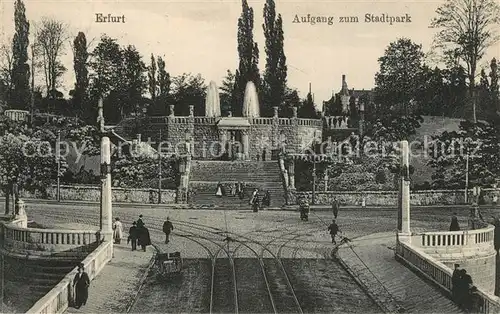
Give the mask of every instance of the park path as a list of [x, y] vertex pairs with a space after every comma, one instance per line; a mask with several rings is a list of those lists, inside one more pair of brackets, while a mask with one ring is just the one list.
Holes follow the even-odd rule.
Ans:
[[107, 264], [95, 279], [91, 282], [89, 290], [89, 297], [86, 305], [78, 309], [71, 307], [67, 309], [65, 313], [125, 313], [132, 305], [139, 291], [139, 287], [147, 274], [154, 250], [152, 246], [148, 247], [146, 253], [141, 250], [133, 251], [122, 240], [122, 244], [114, 244], [114, 256], [111, 261]]
[[338, 249], [338, 257], [356, 274], [358, 278], [374, 297], [383, 303], [386, 308], [393, 309], [401, 307], [408, 313], [462, 313], [458, 306], [436, 288], [395, 259], [394, 250], [396, 243], [395, 235], [392, 231], [384, 233], [377, 233], [355, 239], [351, 243], [351, 247], [345, 245]]

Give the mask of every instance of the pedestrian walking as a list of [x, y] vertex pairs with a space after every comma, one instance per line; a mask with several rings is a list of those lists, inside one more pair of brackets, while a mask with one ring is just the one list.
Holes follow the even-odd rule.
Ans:
[[336, 244], [335, 237], [339, 231], [339, 228], [337, 224], [336, 223], [335, 219], [333, 219], [332, 222], [328, 228], [328, 230], [330, 233], [333, 245], [334, 244]]
[[500, 220], [498, 217], [494, 217], [494, 227], [495, 225], [494, 234], [494, 245], [496, 252], [497, 250], [497, 255], [499, 254], [500, 244]]
[[253, 205], [255, 201], [255, 197], [256, 198], [258, 193], [258, 189], [254, 189], [254, 190], [250, 199], [249, 202], [250, 205]]
[[132, 251], [134, 251], [137, 249], [138, 231], [136, 224], [138, 224], [134, 221], [132, 226], [130, 227], [129, 231], [129, 235], [127, 240], [127, 244], [129, 244], [131, 241]]
[[140, 229], [138, 226], [138, 232], [139, 236], [138, 239], [138, 243], [141, 247], [144, 252], [146, 251], [146, 247], [149, 245], [151, 245], [151, 241], [149, 232], [148, 228], [144, 227], [146, 226], [144, 224]]
[[221, 198], [223, 194], [222, 191], [222, 187], [221, 183], [218, 183], [217, 186], [215, 195], [220, 198]]
[[90, 283], [89, 275], [85, 272], [83, 263], [80, 263], [78, 267], [78, 272], [75, 276], [73, 282], [74, 289], [75, 293], [75, 308], [79, 309], [82, 305], [86, 305], [88, 298], [88, 290]]
[[461, 275], [461, 271], [459, 268], [460, 265], [458, 264], [454, 264], [454, 271], [453, 271], [451, 280], [452, 282], [452, 297], [455, 302], [458, 303], [459, 299], [459, 294]]
[[173, 225], [169, 219], [169, 217], [166, 218], [168, 219], [164, 222], [163, 227], [163, 232], [164, 232], [166, 237], [165, 240], [165, 244], [168, 244], [169, 242], [169, 236], [171, 232], [174, 228]]
[[142, 219], [143, 217], [142, 213], [140, 216], [139, 214], [139, 219], [137, 221], [137, 228], [142, 228], [144, 225], [144, 223]]
[[459, 223], [458, 221], [457, 214], [455, 213], [453, 213], [453, 215], [451, 219], [451, 223], [449, 229], [449, 231], [460, 231]]
[[334, 218], [337, 219], [339, 210], [339, 203], [337, 199], [338, 198], [334, 198], [334, 199], [332, 203], [332, 210]]
[[115, 218], [115, 222], [114, 222], [112, 227], [113, 231], [113, 235], [114, 243], [116, 244], [120, 244], [123, 236], [123, 226], [119, 218], [117, 218], [119, 217]]

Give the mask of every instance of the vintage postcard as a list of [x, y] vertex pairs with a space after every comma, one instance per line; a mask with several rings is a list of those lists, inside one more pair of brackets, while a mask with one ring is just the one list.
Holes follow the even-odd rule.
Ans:
[[500, 100], [498, 59], [500, 55], [500, 3], [496, 0], [315, 0], [151, 0], [0, 0], [0, 313], [496, 313], [500, 312], [499, 286], [500, 210], [498, 206], [500, 170]]

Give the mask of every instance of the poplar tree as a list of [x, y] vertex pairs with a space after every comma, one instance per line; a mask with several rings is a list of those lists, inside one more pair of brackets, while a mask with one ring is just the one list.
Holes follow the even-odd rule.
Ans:
[[153, 54], [151, 54], [151, 64], [148, 68], [148, 80], [149, 90], [151, 97], [152, 102], [154, 103], [156, 99], [157, 89], [156, 68], [156, 64], [155, 59]]
[[281, 15], [276, 16], [275, 4], [274, 0], [267, 0], [264, 6], [264, 22], [263, 27], [265, 38], [266, 66], [263, 80], [264, 100], [261, 104], [261, 112], [265, 115], [272, 115], [272, 107], [277, 106], [281, 108], [285, 105], [283, 103], [285, 96], [287, 77], [286, 57], [284, 51], [284, 35], [282, 25], [283, 21]]
[[89, 72], [87, 67], [88, 57], [89, 59], [88, 47], [86, 37], [83, 32], [79, 32], [75, 38], [73, 43], [74, 61], [74, 67], [75, 75], [76, 79], [75, 86], [73, 93], [73, 100], [75, 108], [78, 114], [84, 114], [86, 117], [88, 113], [89, 115], [88, 109], [90, 109], [85, 106], [87, 105], [89, 81]]
[[26, 18], [24, 3], [20, 0], [16, 0], [15, 5], [14, 19], [15, 21], [15, 33], [13, 39], [12, 49], [13, 53], [12, 82], [13, 88], [12, 99], [11, 99], [13, 107], [20, 109], [27, 109], [30, 105], [30, 89], [29, 85], [30, 69], [28, 64], [29, 28], [30, 25]]
[[248, 6], [247, 0], [242, 0], [242, 13], [238, 21], [238, 34], [237, 38], [238, 42], [239, 66], [235, 76], [235, 83], [234, 87], [235, 91], [235, 99], [233, 103], [233, 115], [242, 116], [242, 109], [244, 93], [246, 85], [250, 80], [255, 84], [257, 91], [259, 91], [260, 81], [260, 76], [258, 67], [259, 55], [258, 43], [254, 42], [253, 36], [254, 18], [253, 9]]

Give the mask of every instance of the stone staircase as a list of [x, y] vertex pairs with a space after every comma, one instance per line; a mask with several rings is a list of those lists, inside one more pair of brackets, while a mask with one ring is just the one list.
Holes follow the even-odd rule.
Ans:
[[[190, 201], [193, 205], [198, 206], [214, 207], [232, 209], [246, 209], [250, 208], [249, 199], [254, 189], [258, 187], [262, 192], [269, 191], [271, 198], [271, 202], [270, 207], [282, 207], [285, 203], [285, 196], [279, 166], [277, 161], [192, 161], [190, 181], [190, 190], [193, 191]], [[238, 196], [230, 196], [228, 186], [240, 182], [246, 186], [244, 187], [245, 198], [241, 200]], [[220, 198], [215, 195], [216, 189], [219, 182], [225, 186], [227, 195]]]
[[[6, 263], [5, 293], [7, 300], [11, 300], [15, 304], [19, 304], [21, 308], [26, 307], [26, 310], [32, 306], [35, 302], [46, 294], [60, 282], [68, 273], [72, 271], [81, 259], [70, 261], [47, 261], [43, 262], [39, 261], [19, 262], [9, 259]], [[17, 269], [20, 265], [25, 271], [21, 272]], [[16, 262], [19, 265], [11, 265]]]

